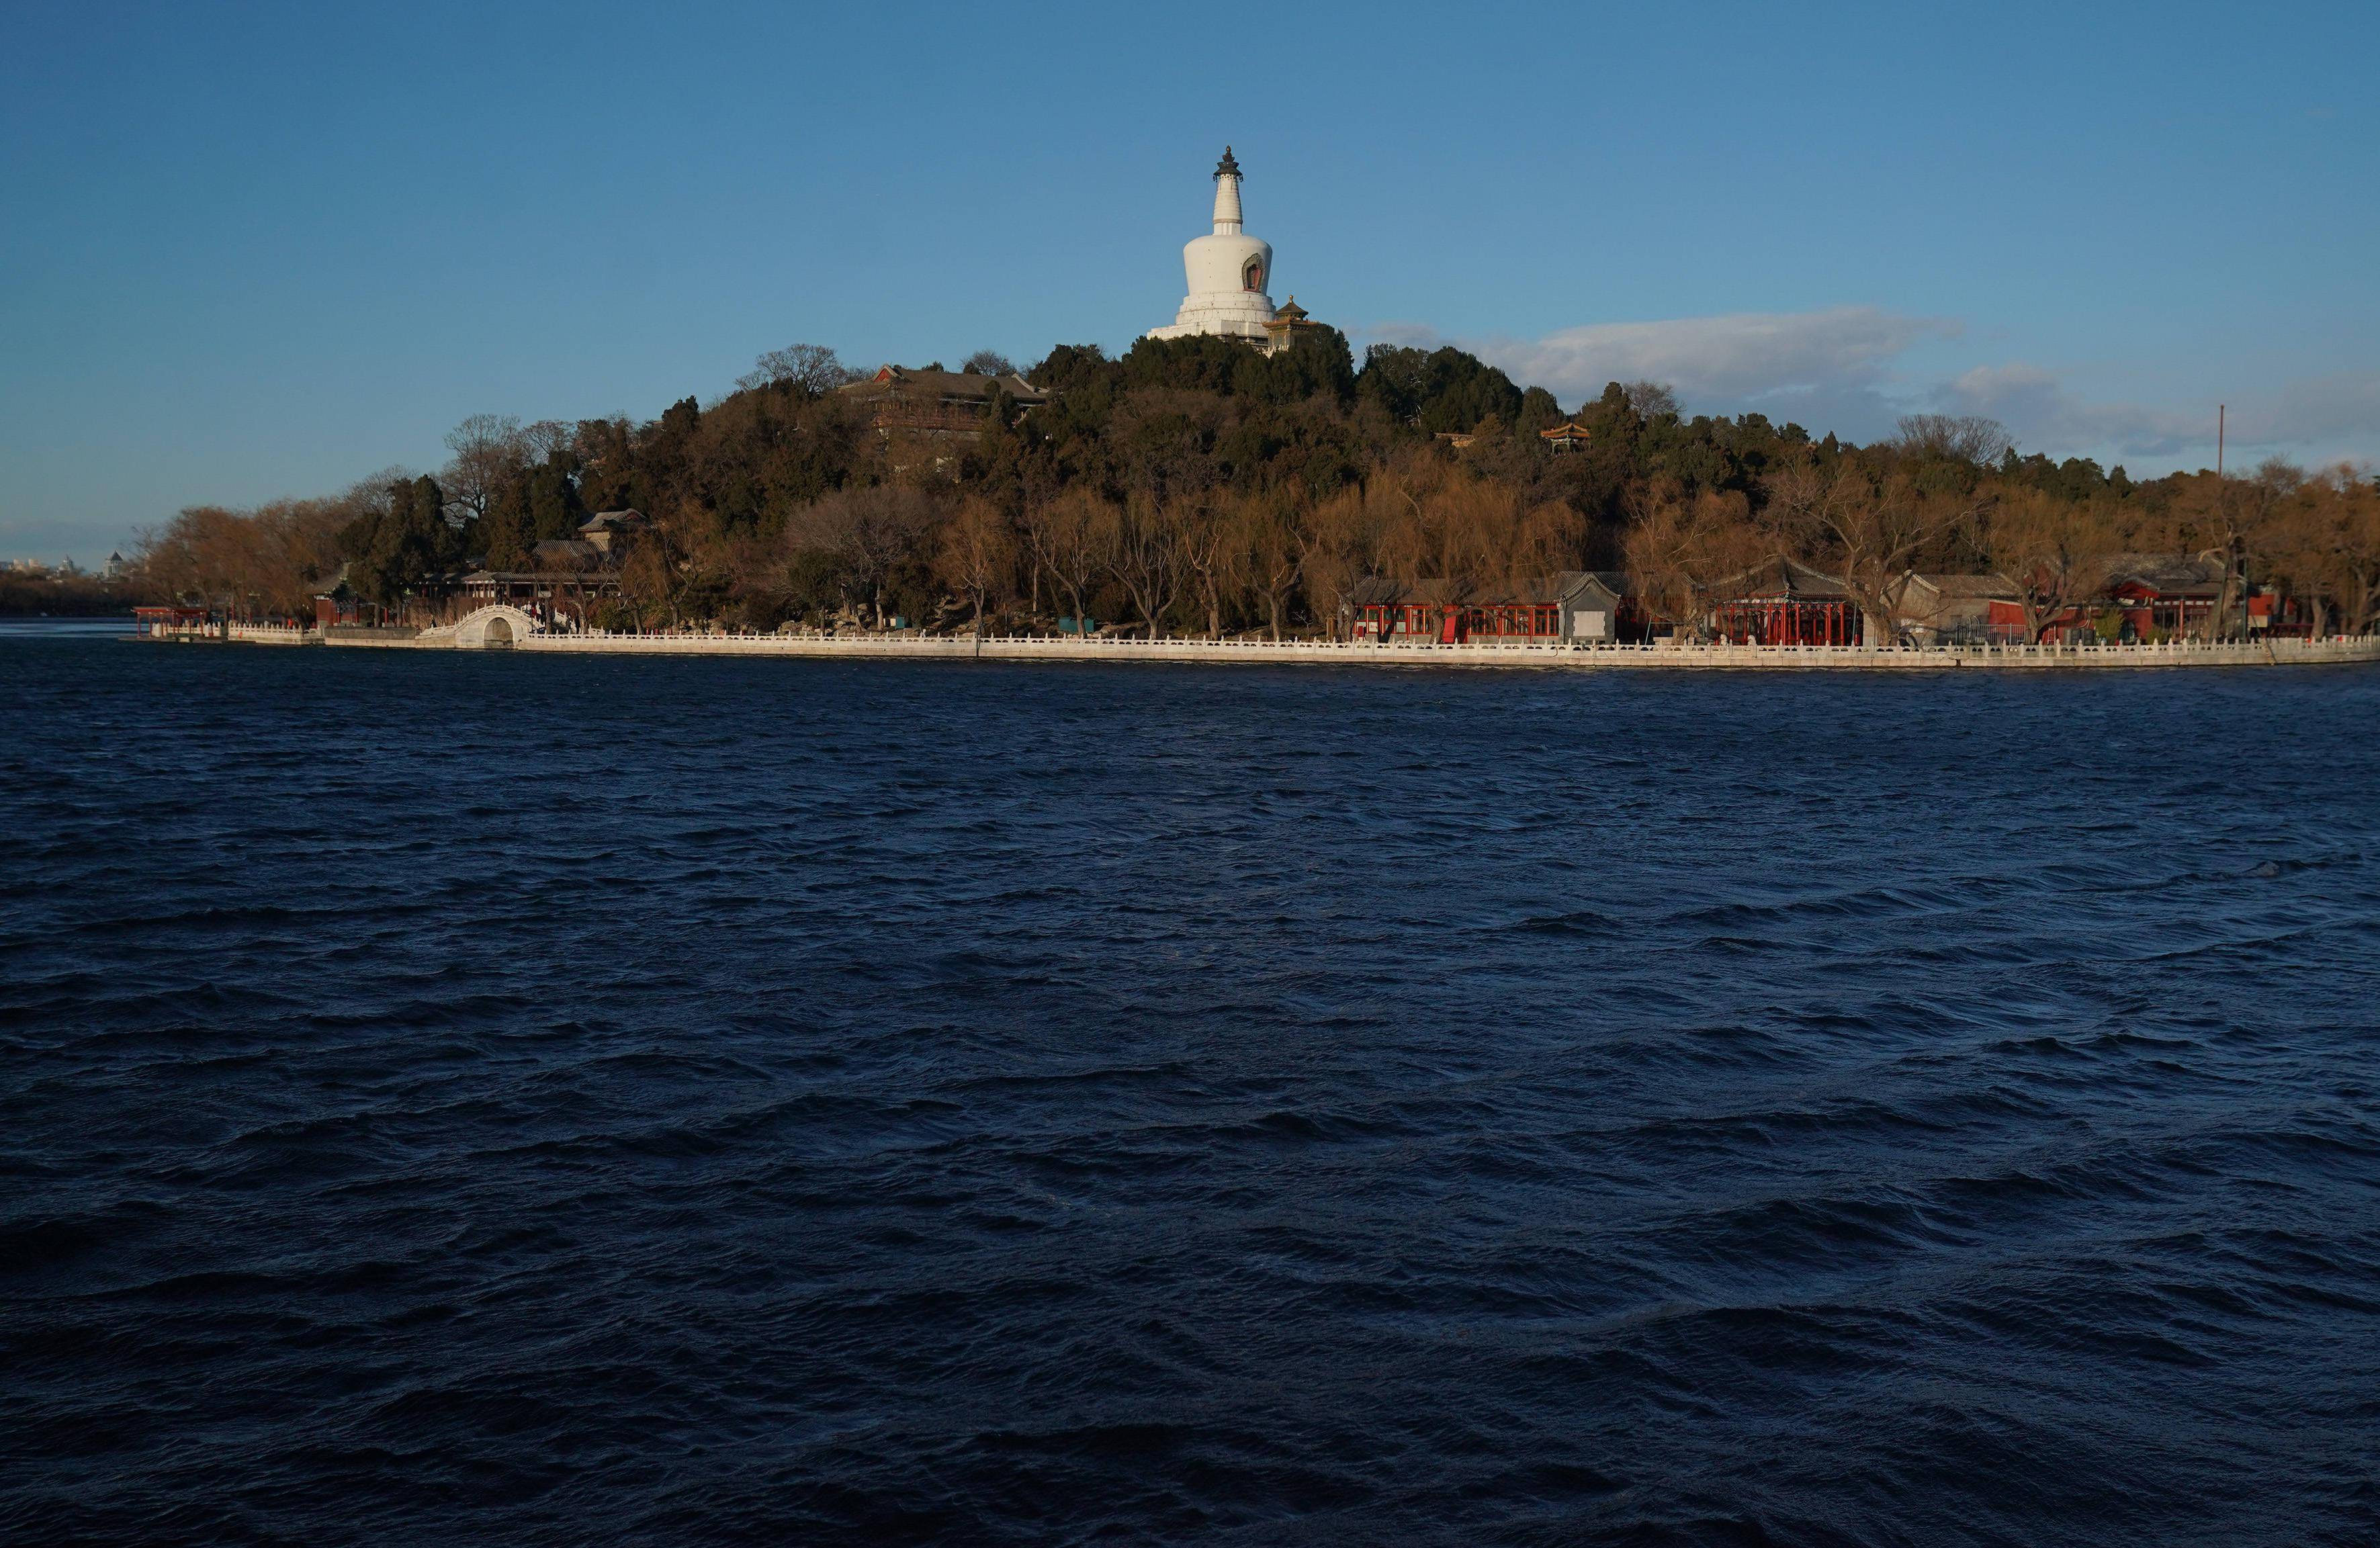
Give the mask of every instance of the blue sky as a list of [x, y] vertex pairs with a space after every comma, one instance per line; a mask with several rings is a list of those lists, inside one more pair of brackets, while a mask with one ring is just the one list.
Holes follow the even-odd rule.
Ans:
[[1912, 407], [1996, 413], [2028, 448], [2121, 461], [2138, 474], [2210, 462], [2216, 404], [2231, 405], [2235, 457], [2380, 458], [2380, 6], [17, 6], [0, 62], [0, 557], [95, 558], [183, 505], [331, 491], [390, 464], [435, 468], [444, 430], [470, 413], [650, 417], [679, 396], [719, 396], [764, 348], [823, 342], [855, 363], [949, 361], [986, 345], [1029, 363], [1059, 341], [1123, 345], [1178, 305], [1181, 243], [1204, 229], [1213, 160], [1229, 140], [1247, 170], [1248, 228], [1276, 245], [1274, 287], [1357, 340], [1459, 341], [1572, 403], [1614, 376], [1670, 380], [1694, 409], [1766, 412], [1864, 440]]

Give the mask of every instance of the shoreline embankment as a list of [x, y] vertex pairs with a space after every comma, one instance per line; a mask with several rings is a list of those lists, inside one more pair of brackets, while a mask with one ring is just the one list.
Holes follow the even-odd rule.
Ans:
[[1591, 644], [1556, 641], [1368, 642], [973, 636], [686, 634], [540, 633], [489, 611], [423, 632], [235, 626], [135, 637], [273, 646], [323, 645], [341, 648], [504, 650], [563, 655], [727, 656], [804, 659], [1207, 663], [1575, 670], [1779, 670], [1800, 671], [2117, 670], [2334, 665], [2380, 661], [2380, 637], [2042, 646], [2009, 645], [1884, 647], [1806, 646]]

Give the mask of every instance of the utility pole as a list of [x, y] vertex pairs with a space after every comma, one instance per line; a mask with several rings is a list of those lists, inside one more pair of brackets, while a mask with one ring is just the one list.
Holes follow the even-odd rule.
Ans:
[[2217, 470], [2218, 478], [2222, 476], [2224, 466], [2224, 451], [2228, 405], [2218, 405], [2218, 451]]

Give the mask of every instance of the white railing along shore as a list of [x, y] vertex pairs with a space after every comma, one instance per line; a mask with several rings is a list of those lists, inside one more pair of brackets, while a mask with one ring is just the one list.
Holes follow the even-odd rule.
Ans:
[[316, 642], [322, 635], [310, 626], [242, 623], [213, 620], [200, 623], [152, 622], [134, 626], [138, 637], [165, 640], [228, 641], [264, 644], [304, 644]]
[[2175, 640], [2125, 644], [1985, 644], [1917, 647], [1689, 645], [1479, 638], [1453, 646], [1427, 640], [1146, 639], [1119, 636], [846, 635], [720, 632], [658, 634], [589, 632], [532, 635], [518, 644], [533, 651], [1019, 659], [1325, 660], [1425, 665], [1536, 665], [1549, 667], [1767, 667], [1897, 670], [1915, 669], [2305, 664], [2380, 659], [2380, 636], [2217, 641]]
[[[1362, 640], [1133, 637], [1117, 635], [1073, 635], [775, 633], [716, 630], [656, 633], [603, 631], [537, 632], [523, 620], [519, 632], [505, 637], [510, 647], [533, 652], [953, 659], [1216, 661], [1568, 668], [1912, 670], [2228, 666], [2344, 663], [2380, 660], [2380, 636], [2285, 637], [2210, 642], [2188, 639], [2127, 643], [2001, 643], [1896, 647], [1642, 643], [1481, 637], [1449, 645], [1427, 637]], [[473, 648], [485, 636], [457, 635], [467, 619], [407, 636], [395, 631], [328, 632], [306, 626], [262, 624], [154, 625], [149, 637], [394, 648]]]

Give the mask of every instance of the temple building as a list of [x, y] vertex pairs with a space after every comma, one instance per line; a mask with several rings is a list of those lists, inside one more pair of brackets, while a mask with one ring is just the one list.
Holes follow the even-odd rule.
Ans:
[[916, 369], [887, 364], [872, 376], [843, 386], [841, 393], [870, 406], [870, 425], [883, 437], [904, 434], [932, 439], [974, 438], [990, 413], [996, 394], [1003, 393], [1020, 409], [1039, 406], [1049, 395], [1015, 373], [994, 375], [946, 371], [936, 367]]
[[1779, 558], [1749, 571], [1719, 588], [1710, 623], [1720, 640], [1760, 645], [1862, 645], [1865, 617], [1840, 579], [1788, 558]]
[[1352, 639], [1405, 641], [1428, 640], [1452, 645], [1482, 640], [1590, 644], [1642, 640], [1646, 620], [1629, 577], [1622, 573], [1568, 571], [1476, 596], [1464, 603], [1451, 600], [1447, 582], [1427, 580], [1404, 585], [1375, 574], [1358, 578], [1346, 602]]
[[1151, 330], [1147, 337], [1162, 340], [1204, 335], [1240, 338], [1269, 356], [1292, 346], [1301, 334], [1319, 330], [1293, 298], [1277, 310], [1266, 289], [1273, 270], [1271, 245], [1245, 232], [1241, 192], [1242, 172], [1229, 146], [1213, 174], [1216, 186], [1210, 234], [1192, 239], [1183, 249], [1187, 290], [1172, 325]]

